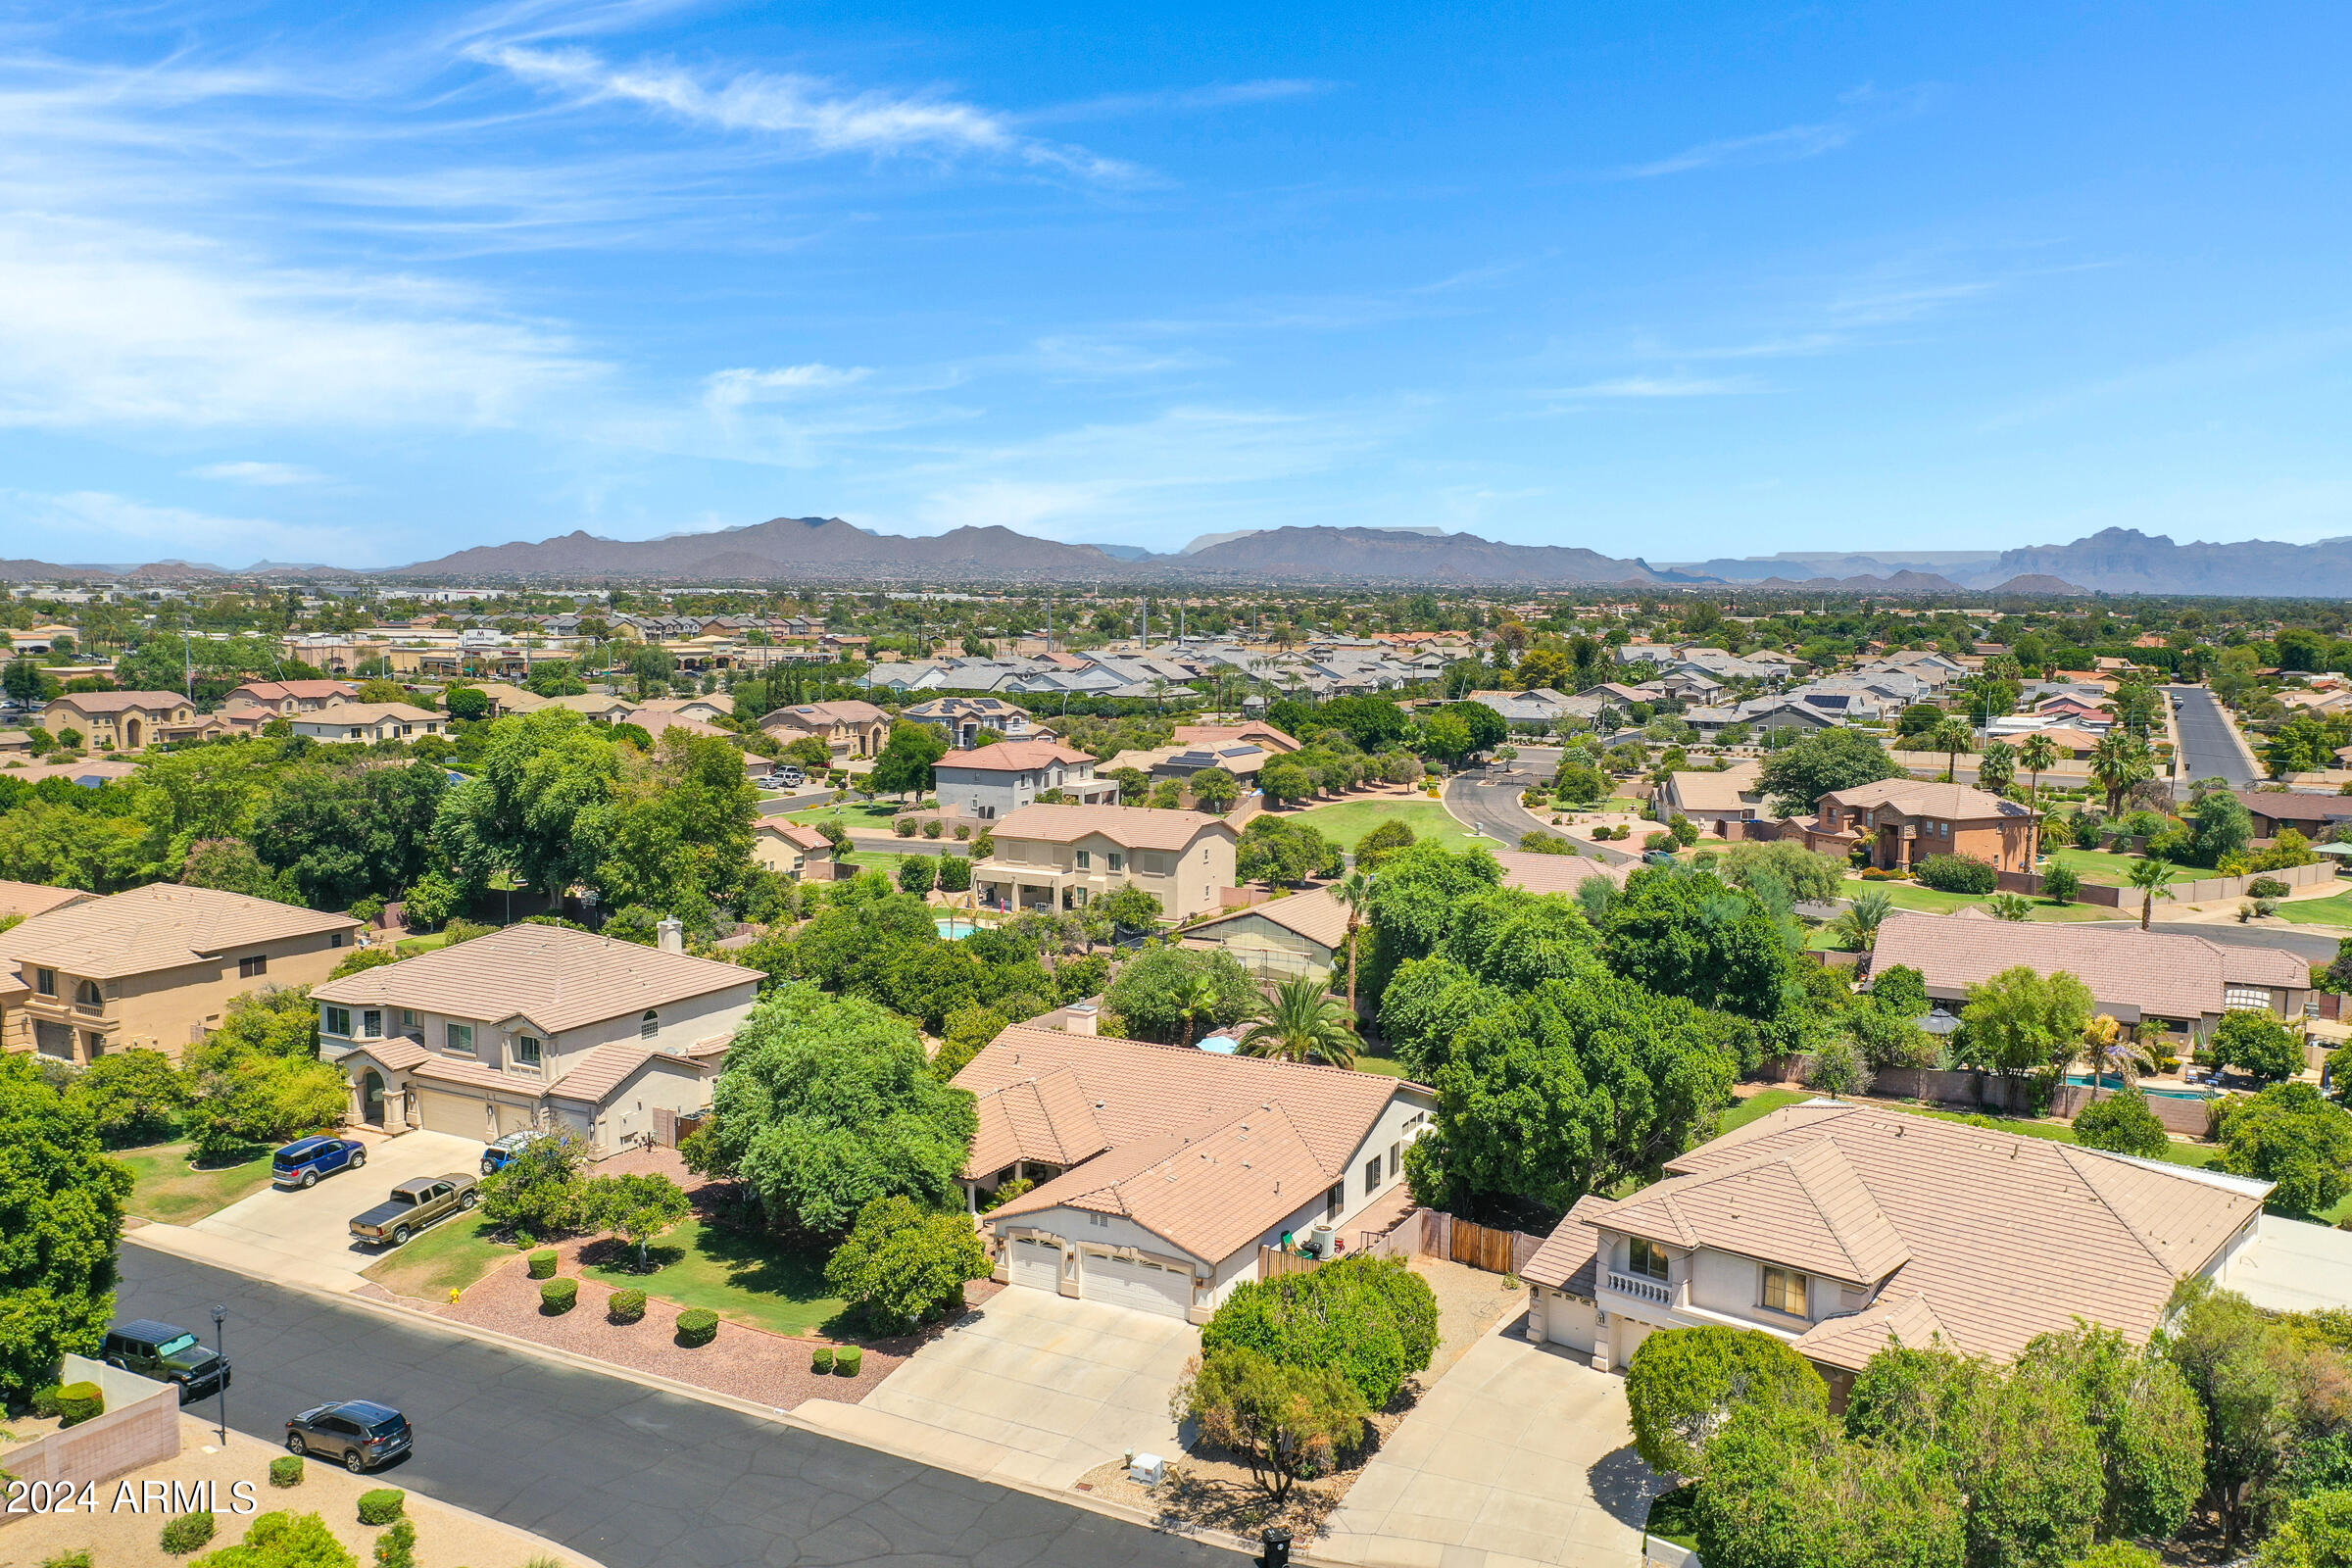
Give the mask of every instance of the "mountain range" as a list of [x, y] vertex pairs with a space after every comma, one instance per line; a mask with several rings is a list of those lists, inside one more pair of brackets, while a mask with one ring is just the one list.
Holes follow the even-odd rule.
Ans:
[[1175, 554], [1044, 540], [999, 526], [967, 526], [929, 536], [896, 536], [826, 517], [781, 517], [737, 528], [635, 541], [606, 539], [580, 531], [543, 540], [477, 547], [408, 565], [370, 570], [265, 562], [237, 572], [174, 560], [138, 566], [64, 564], [34, 560], [0, 561], [0, 579], [179, 582], [233, 576], [296, 580], [338, 577], [442, 580], [531, 579], [573, 583], [608, 578], [715, 582], [809, 581], [828, 584], [957, 580], [1102, 585], [1165, 580], [1241, 586], [1251, 583], [1525, 588], [1549, 586], [1713, 587], [1761, 592], [2004, 595], [2099, 593], [2352, 598], [2352, 537], [2302, 545], [2262, 541], [2180, 544], [2166, 536], [2114, 527], [2073, 542], [1995, 552], [1806, 552], [1658, 565], [1579, 546], [1511, 544], [1426, 527], [1283, 527], [1204, 535]]

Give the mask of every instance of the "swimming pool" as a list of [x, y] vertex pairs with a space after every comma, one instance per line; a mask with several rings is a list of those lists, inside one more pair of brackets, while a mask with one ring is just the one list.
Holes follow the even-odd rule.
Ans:
[[978, 922], [967, 917], [954, 916], [935, 917], [935, 928], [939, 936], [946, 940], [960, 940], [976, 933], [981, 927]]
[[[2151, 1085], [2143, 1082], [2137, 1086], [2148, 1098], [2158, 1098], [2202, 1101], [2213, 1098], [2212, 1091], [2202, 1087], [2180, 1088]], [[2091, 1074], [2082, 1072], [2070, 1072], [2066, 1077], [2066, 1083], [2073, 1086], [2089, 1086], [2092, 1082]], [[2121, 1080], [2111, 1075], [2103, 1075], [2099, 1080], [2100, 1087], [2112, 1093], [2126, 1087]]]

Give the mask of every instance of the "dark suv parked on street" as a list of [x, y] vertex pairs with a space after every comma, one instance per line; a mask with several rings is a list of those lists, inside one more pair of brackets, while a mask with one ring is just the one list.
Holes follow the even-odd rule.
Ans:
[[174, 1325], [142, 1319], [110, 1330], [103, 1341], [101, 1359], [107, 1364], [161, 1381], [178, 1384], [182, 1404], [208, 1396], [231, 1384], [231, 1364], [227, 1358], [198, 1343], [195, 1335]]
[[355, 1475], [411, 1451], [415, 1432], [399, 1410], [368, 1399], [329, 1402], [307, 1410], [286, 1421], [285, 1448], [295, 1455], [315, 1454], [340, 1462]]

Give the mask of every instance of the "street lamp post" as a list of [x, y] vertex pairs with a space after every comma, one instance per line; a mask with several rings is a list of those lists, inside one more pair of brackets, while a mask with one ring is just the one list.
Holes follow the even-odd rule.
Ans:
[[[217, 1388], [217, 1416], [219, 1441], [225, 1446], [225, 1393], [228, 1381], [228, 1374], [225, 1366]], [[223, 1326], [227, 1311], [223, 1304], [216, 1303], [210, 1308], [215, 1331], [215, 1351], [226, 1363], [223, 1333]]]

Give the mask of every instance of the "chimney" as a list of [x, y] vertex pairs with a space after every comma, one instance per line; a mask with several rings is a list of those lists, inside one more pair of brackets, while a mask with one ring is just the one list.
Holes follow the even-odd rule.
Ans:
[[674, 917], [665, 917], [658, 923], [658, 946], [663, 953], [683, 954], [684, 950], [682, 921]]
[[1073, 1035], [1096, 1036], [1099, 1032], [1099, 1005], [1092, 1002], [1081, 1002], [1067, 1006], [1063, 1009], [1065, 1020], [1062, 1031]]

